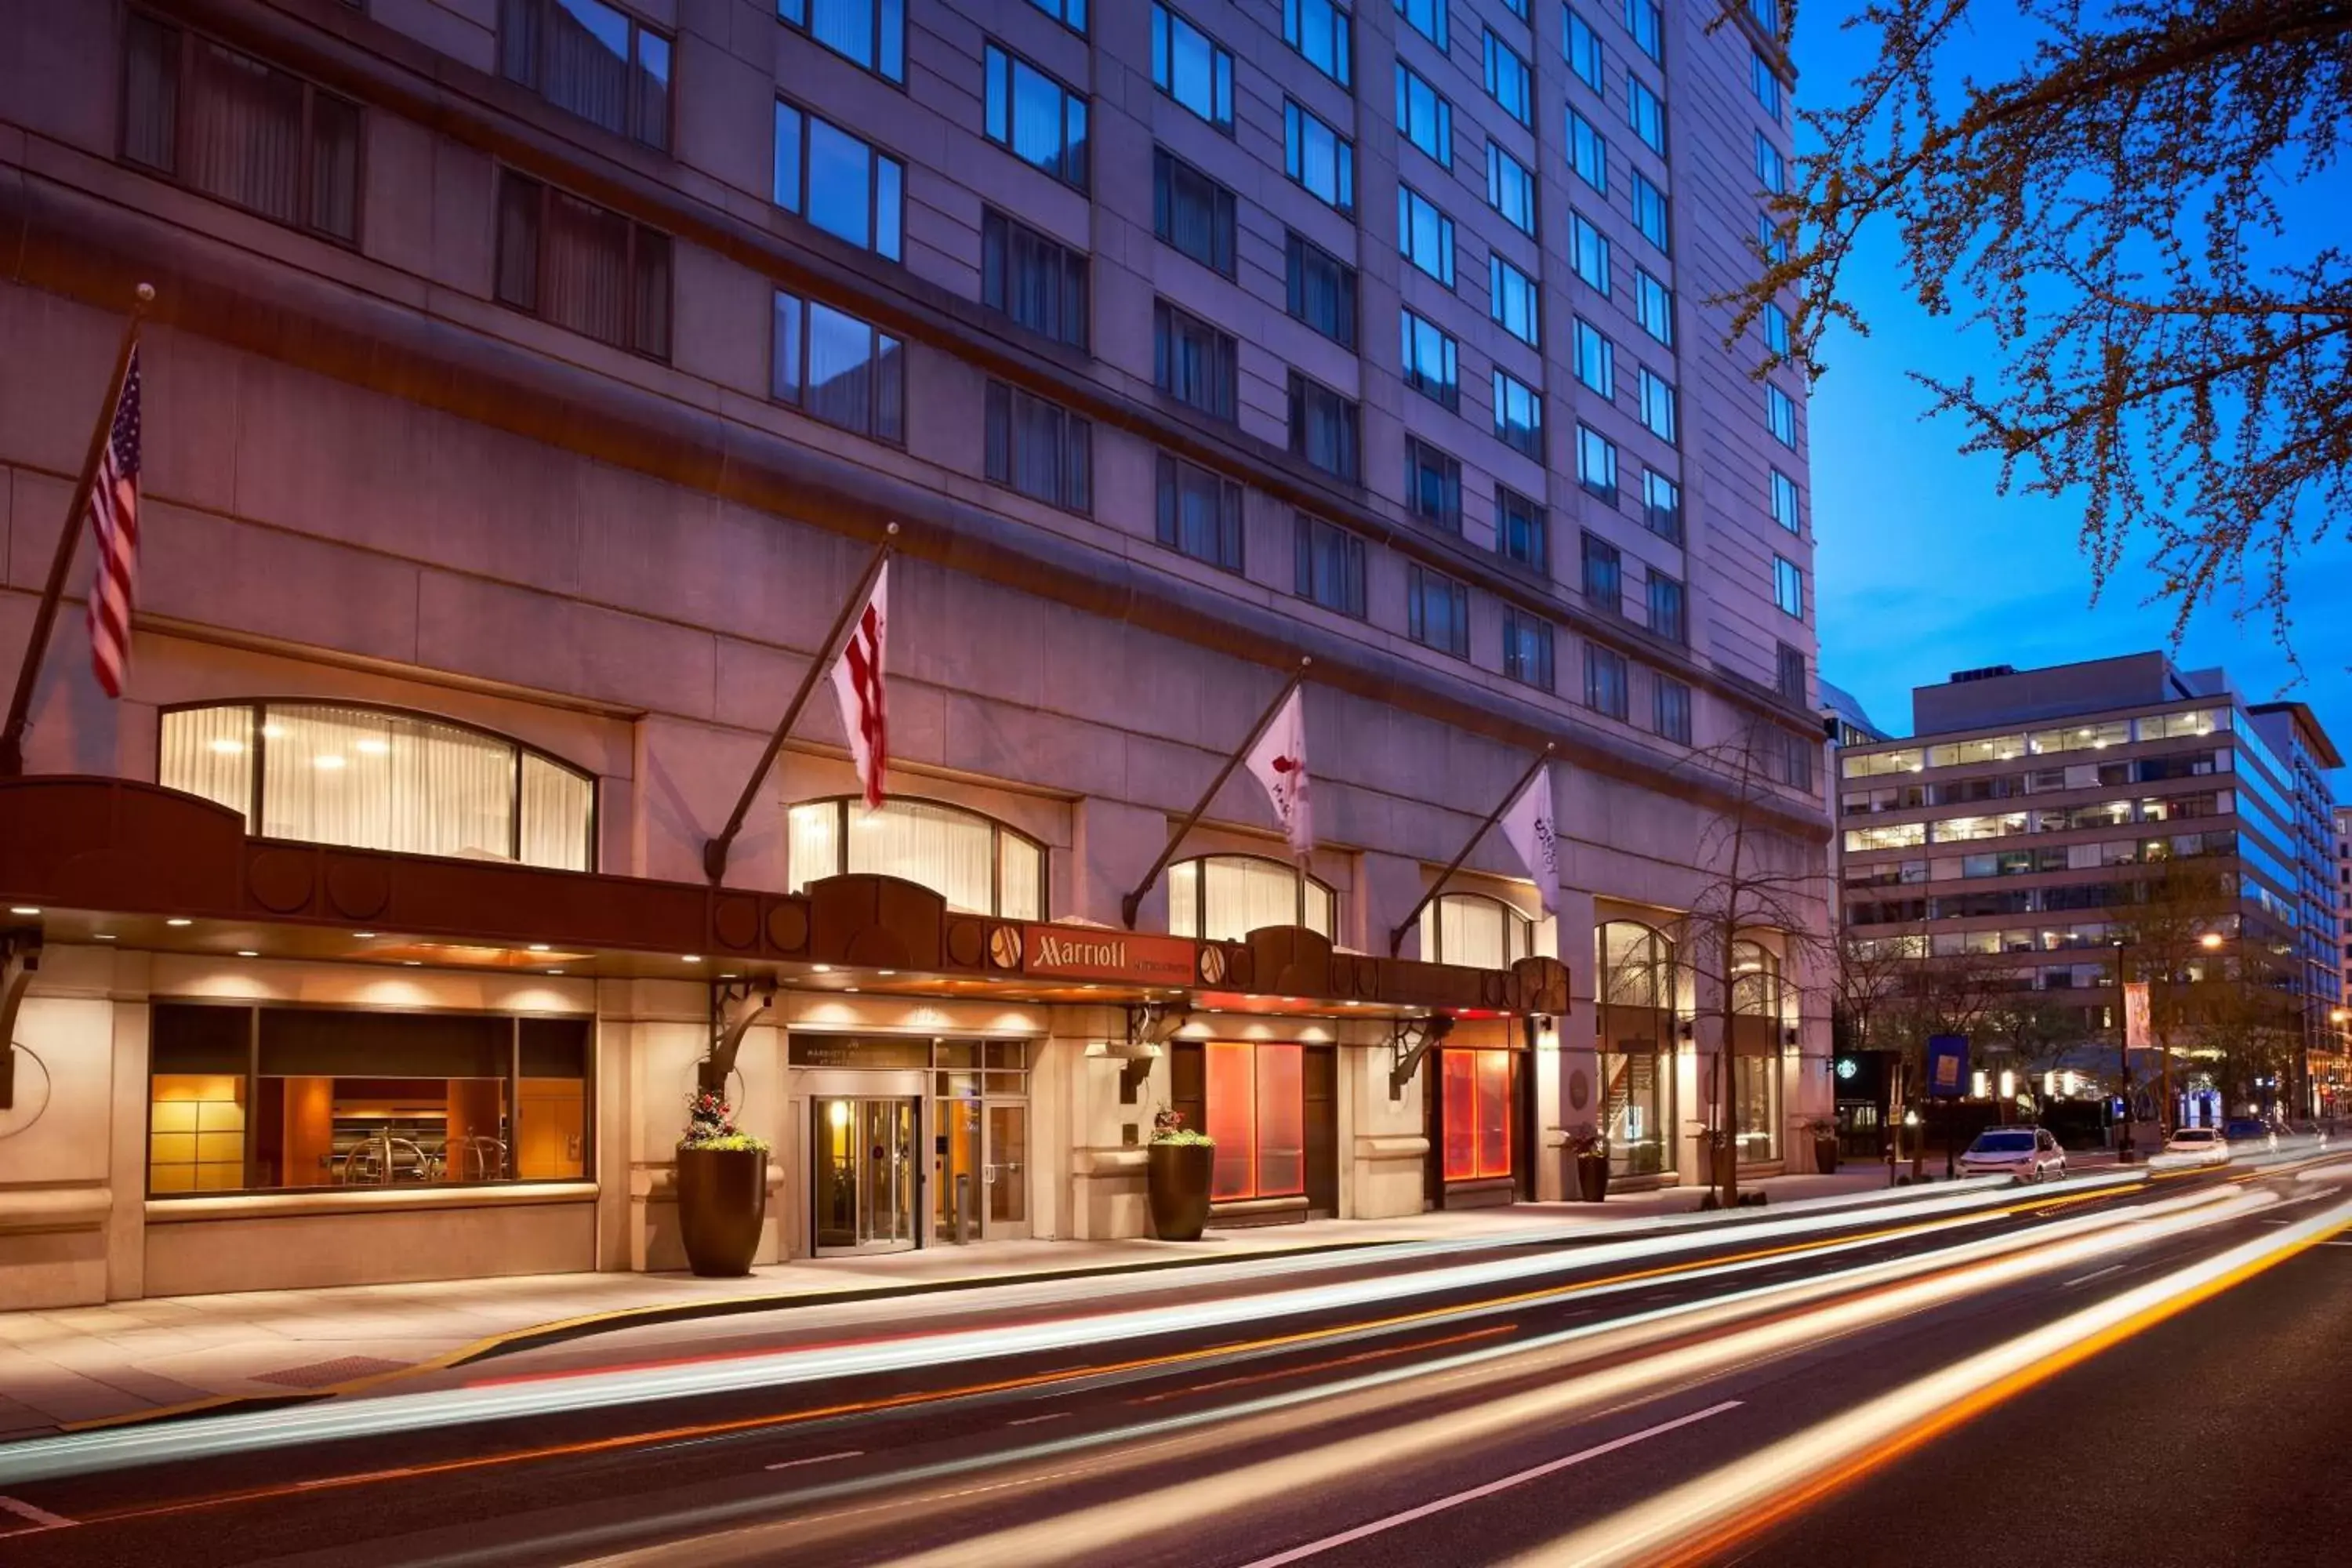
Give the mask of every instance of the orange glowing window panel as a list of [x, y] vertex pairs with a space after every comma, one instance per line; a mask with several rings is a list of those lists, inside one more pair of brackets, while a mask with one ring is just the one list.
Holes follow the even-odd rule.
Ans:
[[1205, 1129], [1216, 1142], [1211, 1185], [1212, 1199], [1222, 1202], [1305, 1194], [1304, 1047], [1298, 1045], [1209, 1041], [1204, 1045]]
[[1253, 1047], [1245, 1042], [1207, 1042], [1204, 1047], [1206, 1131], [1215, 1143], [1211, 1186], [1212, 1200], [1222, 1201], [1253, 1196], [1255, 1185], [1255, 1133], [1256, 1082]]
[[1442, 1050], [1439, 1054], [1444, 1177], [1451, 1182], [1512, 1175], [1512, 1054], [1506, 1050]]

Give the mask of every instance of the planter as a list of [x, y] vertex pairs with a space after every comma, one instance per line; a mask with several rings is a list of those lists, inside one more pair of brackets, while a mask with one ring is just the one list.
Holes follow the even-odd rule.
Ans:
[[676, 1184], [681, 1239], [693, 1273], [701, 1277], [731, 1278], [748, 1275], [761, 1239], [764, 1215], [768, 1152], [763, 1149], [680, 1149], [676, 1152]]
[[1606, 1199], [1610, 1175], [1609, 1160], [1607, 1154], [1578, 1154], [1573, 1158], [1580, 1200], [1591, 1203], [1601, 1203]]
[[1160, 1239], [1189, 1241], [1200, 1239], [1208, 1218], [1214, 1146], [1208, 1144], [1155, 1143], [1148, 1146], [1148, 1196], [1153, 1235]]
[[1838, 1168], [1840, 1158], [1840, 1149], [1837, 1136], [1833, 1134], [1815, 1134], [1814, 1141], [1815, 1163], [1820, 1173], [1825, 1174], [1834, 1173]]

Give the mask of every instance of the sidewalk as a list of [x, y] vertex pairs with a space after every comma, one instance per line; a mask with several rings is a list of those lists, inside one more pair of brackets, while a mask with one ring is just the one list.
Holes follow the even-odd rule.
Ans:
[[[81, 1308], [0, 1314], [0, 1443], [86, 1423], [134, 1418], [204, 1403], [278, 1400], [358, 1391], [421, 1369], [455, 1365], [518, 1338], [599, 1331], [579, 1321], [618, 1314], [613, 1331], [646, 1320], [637, 1314], [730, 1312], [801, 1300], [870, 1303], [877, 1317], [911, 1295], [1118, 1273], [1213, 1282], [1217, 1263], [1320, 1252], [1336, 1256], [1384, 1243], [1607, 1233], [1697, 1209], [1702, 1189], [1682, 1187], [1612, 1196], [1604, 1205], [1540, 1204], [1427, 1214], [1385, 1221], [1335, 1220], [1211, 1232], [1198, 1244], [1147, 1240], [1008, 1242], [769, 1266], [742, 1279], [709, 1280], [681, 1274], [571, 1274], [146, 1300]], [[1885, 1167], [1849, 1165], [1835, 1174], [1778, 1176], [1754, 1184], [1774, 1204], [1881, 1190]]]

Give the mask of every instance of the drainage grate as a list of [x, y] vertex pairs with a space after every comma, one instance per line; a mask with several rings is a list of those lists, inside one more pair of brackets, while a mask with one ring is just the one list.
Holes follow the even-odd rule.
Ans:
[[351, 1355], [256, 1375], [252, 1380], [303, 1389], [319, 1388], [372, 1373], [402, 1369], [408, 1363], [370, 1356]]

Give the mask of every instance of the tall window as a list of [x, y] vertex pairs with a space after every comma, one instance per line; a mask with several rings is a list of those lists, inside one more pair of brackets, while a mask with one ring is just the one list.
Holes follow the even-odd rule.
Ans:
[[1236, 343], [1234, 338], [1163, 300], [1154, 303], [1155, 381], [1161, 391], [1213, 417], [1229, 422], [1236, 417]]
[[844, 874], [885, 874], [918, 883], [940, 894], [951, 910], [1013, 920], [1045, 920], [1047, 855], [1038, 840], [980, 814], [943, 803], [896, 796], [870, 811], [856, 797], [827, 798], [793, 805], [788, 816], [789, 891], [803, 892], [814, 880]]
[[1490, 317], [1509, 333], [1532, 347], [1538, 345], [1540, 316], [1537, 285], [1531, 278], [1497, 254], [1490, 254]]
[[1412, 640], [1460, 658], [1469, 658], [1468, 592], [1465, 584], [1415, 563], [1408, 573], [1408, 632]]
[[1758, 218], [1758, 248], [1770, 263], [1784, 264], [1790, 260], [1789, 231], [1775, 223], [1769, 215], [1759, 213]]
[[1654, 728], [1661, 737], [1689, 745], [1692, 738], [1690, 688], [1685, 684], [1661, 675], [1654, 678]]
[[1185, 17], [1155, 0], [1151, 9], [1153, 80], [1158, 89], [1209, 123], [1231, 133], [1234, 121], [1233, 58], [1229, 51]]
[[1229, 278], [1235, 275], [1235, 194], [1198, 169], [1162, 148], [1154, 149], [1155, 233], [1159, 238], [1181, 253]]
[[1751, 87], [1756, 100], [1776, 123], [1781, 122], [1782, 118], [1780, 85], [1778, 73], [1759, 52], [1751, 51]]
[[775, 105], [773, 198], [779, 208], [803, 216], [815, 226], [851, 244], [895, 261], [902, 258], [904, 167], [900, 160], [877, 150], [866, 141], [781, 99]]
[[1614, 505], [1618, 492], [1617, 452], [1613, 444], [1580, 422], [1577, 426], [1578, 446], [1578, 478], [1584, 489]]
[[1666, 477], [1645, 468], [1643, 474], [1643, 526], [1664, 538], [1680, 542], [1683, 536], [1679, 487]]
[[157, 781], [241, 813], [250, 835], [413, 854], [495, 859], [568, 870], [594, 868], [594, 781], [585, 773], [490, 732], [408, 713], [353, 706], [272, 702], [224, 704], [166, 710], [162, 718]]
[[1410, 26], [1432, 42], [1442, 55], [1449, 49], [1448, 0], [1394, 0], [1395, 11]]
[[1781, 696], [1801, 704], [1806, 700], [1808, 684], [1807, 658], [1801, 650], [1785, 643], [1778, 643], [1776, 647], [1776, 688]]
[[1569, 110], [1570, 134], [1573, 167], [1579, 177], [1596, 192], [1605, 195], [1608, 189], [1607, 141], [1582, 114], [1572, 109]]
[[1803, 574], [1801, 568], [1785, 558], [1776, 555], [1774, 559], [1774, 600], [1777, 607], [1788, 615], [1801, 619], [1804, 613]]
[[1402, 353], [1402, 374], [1407, 385], [1450, 409], [1459, 408], [1458, 353], [1455, 341], [1421, 315], [1408, 309], [1401, 311]]
[[1643, 269], [1637, 268], [1635, 275], [1635, 300], [1637, 322], [1661, 343], [1671, 347], [1674, 342], [1673, 317], [1673, 294], [1663, 283]]
[[1240, 855], [1215, 855], [1180, 861], [1168, 868], [1171, 934], [1213, 941], [1242, 941], [1255, 930], [1279, 926], [1303, 926], [1331, 939], [1336, 934], [1337, 894], [1328, 885], [1283, 861]]
[[1361, 620], [1367, 616], [1365, 545], [1362, 537], [1302, 512], [1296, 516], [1296, 591], [1298, 595], [1322, 606]]
[[1632, 194], [1631, 210], [1637, 228], [1648, 241], [1662, 252], [1671, 252], [1668, 207], [1665, 194], [1637, 169], [1631, 175]]
[[1663, 12], [1656, 0], [1624, 0], [1624, 17], [1626, 28], [1639, 48], [1654, 62], [1663, 61]]
[[1792, 449], [1797, 446], [1797, 425], [1795, 405], [1792, 399], [1779, 386], [1768, 384], [1765, 389], [1766, 414], [1768, 429], [1777, 441]]
[[1487, 182], [1489, 204], [1497, 213], [1523, 233], [1533, 236], [1537, 228], [1535, 180], [1528, 168], [1497, 144], [1490, 141], [1487, 145]]
[[1289, 372], [1287, 384], [1290, 450], [1315, 467], [1353, 484], [1360, 477], [1360, 414], [1357, 403], [1295, 371]]
[[123, 157], [199, 192], [278, 222], [348, 243], [355, 242], [359, 197], [360, 109], [356, 104], [217, 43], [134, 12], [128, 14], [121, 136]]
[[1533, 387], [1498, 368], [1493, 377], [1494, 433], [1512, 448], [1540, 461], [1544, 454], [1541, 396]]
[[992, 380], [987, 384], [985, 409], [985, 469], [988, 479], [1054, 506], [1081, 513], [1088, 511], [1091, 502], [1091, 424], [1055, 404]]
[[1344, 0], [1284, 0], [1284, 35], [1286, 42], [1318, 69], [1344, 88], [1351, 84], [1352, 32], [1350, 16]]
[[1531, 73], [1527, 61], [1489, 29], [1483, 37], [1486, 89], [1500, 108], [1523, 124], [1532, 124]]
[[1790, 323], [1788, 316], [1778, 305], [1768, 301], [1759, 309], [1759, 330], [1769, 352], [1779, 356], [1786, 356], [1790, 351]]
[[1565, 50], [1572, 73], [1597, 94], [1607, 97], [1607, 81], [1603, 48], [1599, 34], [1572, 6], [1565, 14]]
[[1498, 554], [1543, 574], [1549, 573], [1548, 521], [1545, 509], [1533, 500], [1507, 487], [1496, 485], [1496, 549]]
[[1755, 170], [1759, 181], [1764, 189], [1777, 195], [1786, 191], [1786, 175], [1784, 160], [1779, 150], [1761, 132], [1754, 134]]
[[982, 209], [982, 303], [1026, 328], [1083, 350], [1088, 343], [1088, 262], [1085, 254], [1064, 246], [992, 208]]
[[1286, 244], [1286, 306], [1289, 314], [1351, 351], [1357, 346], [1358, 282], [1356, 270], [1294, 231], [1287, 233]]
[[1400, 252], [1418, 268], [1452, 289], [1455, 277], [1454, 222], [1437, 206], [1410, 186], [1400, 184], [1398, 202], [1399, 240]]
[[1490, 969], [1506, 969], [1517, 961], [1536, 954], [1536, 921], [1501, 900], [1482, 893], [1443, 893], [1423, 910], [1420, 921], [1421, 952], [1423, 961]]
[[667, 236], [551, 186], [503, 169], [500, 176], [496, 297], [502, 302], [618, 347], [666, 360], [670, 353], [670, 241]]
[[992, 43], [984, 48], [985, 106], [984, 129], [988, 139], [1055, 178], [1084, 191], [1089, 180], [1087, 100], [1026, 60]]
[[1085, 36], [1088, 26], [1088, 0], [1029, 0], [1030, 4], [1060, 22], [1076, 33]]
[[1447, 532], [1458, 534], [1462, 531], [1462, 473], [1460, 460], [1414, 437], [1406, 437], [1406, 499], [1408, 510], [1414, 516]]
[[1584, 385], [1605, 400], [1614, 401], [1613, 344], [1608, 337], [1580, 316], [1572, 322], [1573, 358], [1577, 377]]
[[905, 434], [904, 345], [900, 340], [846, 312], [779, 290], [774, 297], [772, 395], [828, 424], [890, 444], [903, 444]]
[[1241, 486], [1209, 470], [1164, 452], [1156, 457], [1156, 535], [1160, 542], [1194, 558], [1238, 574], [1243, 570], [1243, 494]]
[[1629, 70], [1626, 75], [1629, 124], [1638, 138], [1654, 152], [1663, 156], [1665, 151], [1665, 127], [1664, 105], [1657, 94]]
[[1596, 1029], [1601, 1080], [1599, 1098], [1613, 1173], [1654, 1174], [1669, 1167], [1672, 1154], [1673, 1059], [1679, 985], [1673, 944], [1649, 926], [1621, 921], [1603, 922], [1596, 931]]
[[1214, 1146], [1209, 1195], [1216, 1201], [1237, 1201], [1300, 1194], [1306, 1191], [1305, 1133], [1305, 1047], [1295, 1044], [1209, 1041], [1202, 1043], [1202, 1118]]
[[1441, 1088], [1437, 1091], [1442, 1110], [1441, 1161], [1444, 1180], [1460, 1181], [1508, 1177], [1512, 1173], [1513, 1082], [1518, 1069], [1513, 1052], [1506, 1049], [1441, 1048], [1434, 1053]]
[[1580, 214], [1571, 214], [1571, 260], [1576, 273], [1584, 283], [1605, 297], [1611, 293], [1612, 273], [1611, 244], [1599, 229]]
[[1622, 613], [1622, 553], [1617, 546], [1588, 531], [1581, 535], [1581, 582], [1583, 595], [1593, 607], [1612, 616]]
[[1408, 142], [1443, 167], [1453, 167], [1453, 137], [1450, 102], [1418, 73], [1401, 61], [1396, 65], [1396, 127]]
[[1503, 619], [1503, 673], [1508, 679], [1548, 691], [1555, 689], [1554, 628], [1549, 623], [1516, 607], [1507, 608]]
[[1650, 628], [1658, 635], [1678, 643], [1687, 641], [1687, 616], [1684, 584], [1678, 580], [1653, 569], [1646, 579]]
[[544, 97], [550, 103], [610, 131], [663, 151], [668, 147], [672, 42], [669, 37], [602, 0], [501, 0], [499, 14], [501, 74]]
[[[785, 23], [804, 31], [819, 44], [891, 81], [903, 83], [905, 77], [905, 0], [776, 0], [777, 16]], [[1084, 23], [1081, 6], [1077, 25]]]
[[1769, 472], [1769, 492], [1772, 515], [1778, 524], [1791, 533], [1801, 533], [1800, 492], [1794, 480], [1776, 468]]
[[1622, 721], [1627, 718], [1629, 710], [1629, 684], [1627, 661], [1622, 654], [1589, 642], [1585, 649], [1586, 705], [1593, 710]]
[[1294, 102], [1285, 101], [1286, 171], [1289, 178], [1338, 211], [1354, 211], [1353, 144], [1316, 116]]
[[1674, 386], [1643, 366], [1636, 373], [1642, 421], [1653, 434], [1670, 445], [1677, 441], [1678, 419], [1677, 398]]

